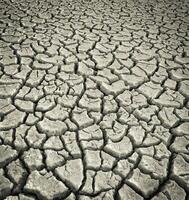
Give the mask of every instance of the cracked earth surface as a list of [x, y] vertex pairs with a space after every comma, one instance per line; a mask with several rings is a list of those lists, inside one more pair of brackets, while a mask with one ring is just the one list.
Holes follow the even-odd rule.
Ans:
[[101, 0], [82, 1], [50, 0], [23, 0], [18, 1], [0, 0], [0, 199], [13, 200], [120, 200], [189, 200], [189, 61], [189, 5], [188, 1], [148, 0]]

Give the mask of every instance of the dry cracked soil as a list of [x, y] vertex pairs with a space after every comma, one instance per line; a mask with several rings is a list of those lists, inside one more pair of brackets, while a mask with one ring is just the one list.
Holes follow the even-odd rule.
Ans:
[[189, 2], [184, 0], [53, 0], [0, 0], [0, 199], [11, 200], [162, 200], [189, 200]]

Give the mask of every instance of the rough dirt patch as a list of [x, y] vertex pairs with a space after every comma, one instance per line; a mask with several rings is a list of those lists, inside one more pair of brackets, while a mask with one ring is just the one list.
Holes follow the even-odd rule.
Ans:
[[13, 200], [151, 200], [189, 200], [189, 65], [189, 4], [187, 0], [90, 0], [0, 0], [0, 199]]

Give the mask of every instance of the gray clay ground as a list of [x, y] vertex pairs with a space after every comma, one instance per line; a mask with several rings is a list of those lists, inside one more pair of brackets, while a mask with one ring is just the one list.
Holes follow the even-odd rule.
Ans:
[[82, 0], [0, 0], [0, 199], [13, 200], [140, 200], [189, 200], [189, 27], [189, 2], [182, 0]]

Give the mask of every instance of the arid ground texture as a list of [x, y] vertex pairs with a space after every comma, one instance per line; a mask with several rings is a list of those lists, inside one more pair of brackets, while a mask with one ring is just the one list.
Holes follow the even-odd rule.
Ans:
[[11, 0], [0, 0], [0, 200], [177, 200], [189, 200], [189, 1], [184, 0]]

